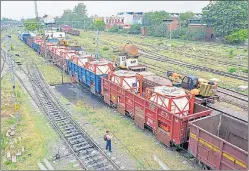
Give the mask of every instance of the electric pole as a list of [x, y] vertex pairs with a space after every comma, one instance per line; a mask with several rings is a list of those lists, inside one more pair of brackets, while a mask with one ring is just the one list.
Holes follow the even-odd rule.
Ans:
[[15, 72], [14, 68], [15, 62], [14, 56], [11, 52], [11, 38], [10, 34], [7, 38], [8, 43], [6, 55], [9, 67], [10, 79], [11, 84], [12, 82], [12, 96], [14, 99], [14, 107], [16, 119], [15, 127], [16, 127], [19, 121], [19, 102], [18, 104], [15, 88], [16, 88], [15, 79]]
[[96, 46], [96, 52], [95, 56], [98, 60], [99, 56], [99, 32], [97, 29], [96, 34], [95, 42]]
[[39, 29], [38, 26], [39, 20], [38, 15], [37, 2], [38, 1], [34, 1], [35, 7], [35, 13], [37, 25], [37, 31]]
[[[38, 12], [37, 1], [36, 0], [34, 1], [35, 7], [35, 11], [37, 26], [37, 32], [38, 32], [40, 21], [39, 22]], [[44, 35], [44, 58], [47, 59], [46, 48], [46, 42], [45, 27], [46, 26], [44, 23], [44, 29], [43, 33]]]

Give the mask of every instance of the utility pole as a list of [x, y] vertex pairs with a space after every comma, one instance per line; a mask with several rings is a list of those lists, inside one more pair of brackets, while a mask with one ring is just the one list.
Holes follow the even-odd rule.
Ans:
[[171, 39], [171, 22], [170, 24], [170, 41]]
[[243, 63], [243, 56], [239, 55], [239, 56], [235, 58], [239, 59], [238, 62], [239, 74], [241, 74], [241, 70]]
[[38, 26], [39, 20], [38, 15], [37, 2], [36, 0], [34, 1], [35, 7], [35, 13], [37, 25], [37, 29], [38, 31]]
[[11, 54], [11, 37], [10, 35], [6, 38], [8, 39], [8, 43], [6, 55], [8, 61], [10, 77], [10, 81], [12, 84], [12, 96], [14, 99], [14, 107], [16, 119], [15, 127], [16, 127], [19, 121], [19, 102], [18, 104], [15, 88], [16, 88], [15, 79], [15, 72], [14, 68], [15, 62], [14, 56], [15, 55]]
[[96, 47], [96, 54], [95, 55], [98, 60], [99, 56], [99, 32], [97, 28], [95, 41]]

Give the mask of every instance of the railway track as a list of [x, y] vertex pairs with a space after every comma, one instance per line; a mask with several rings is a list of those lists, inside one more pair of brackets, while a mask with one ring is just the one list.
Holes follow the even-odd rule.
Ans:
[[[225, 88], [221, 87], [218, 87], [218, 93], [217, 93], [220, 97], [220, 101], [223, 101], [228, 103], [239, 107], [246, 111], [248, 111], [248, 96], [244, 94]], [[150, 63], [140, 62], [144, 64], [145, 64], [150, 68], [157, 71], [158, 72], [163, 74], [161, 75], [165, 75], [165, 72], [158, 70], [161, 69], [163, 70], [163, 68], [154, 65], [148, 64]]]
[[[140, 56], [150, 59], [162, 62], [166, 62], [172, 64], [180, 66], [183, 66], [190, 69], [195, 71], [199, 70], [200, 71], [204, 71], [215, 74], [227, 77], [233, 78], [238, 80], [247, 81], [248, 81], [248, 77], [236, 74], [226, 73], [228, 72], [221, 71], [206, 67], [203, 67], [187, 63], [180, 60], [170, 58], [166, 56], [158, 54], [158, 53], [152, 51], [146, 50], [140, 48], [139, 50], [141, 55]], [[105, 41], [101, 40], [102, 42], [107, 43], [110, 45], [109, 41]], [[118, 48], [115, 46], [111, 45], [112, 48]], [[117, 42], [116, 40], [115, 42]]]
[[28, 67], [28, 72], [21, 68], [21, 69], [29, 78], [32, 84], [33, 89], [37, 98], [39, 102], [38, 106], [45, 112], [48, 119], [50, 123], [62, 139], [72, 153], [76, 157], [83, 169], [88, 170], [119, 170], [119, 168], [102, 150], [93, 140], [72, 118], [69, 112], [63, 108], [63, 107], [58, 101], [51, 91], [46, 83], [37, 67], [33, 65]]
[[[243, 94], [226, 88], [220, 87], [219, 86], [218, 92], [224, 95], [221, 96], [225, 97], [223, 96], [225, 95], [230, 97], [232, 99], [226, 100], [225, 99], [224, 97], [223, 100], [224, 101], [231, 103], [229, 104], [237, 105], [243, 109], [246, 110], [248, 110], [248, 96]], [[157, 58], [147, 55], [146, 57], [151, 59], [163, 62], [165, 62], [165, 58], [162, 58], [161, 55], [154, 54], [154, 52], [149, 52], [150, 55], [153, 55], [157, 57]], [[161, 73], [165, 74], [164, 72], [158, 70], [158, 68], [159, 68], [163, 70], [165, 69], [145, 62], [141, 62], [141, 63], [148, 65], [153, 67], [148, 67], [154, 69]], [[175, 62], [170, 59], [166, 58], [166, 62], [173, 64], [175, 64]], [[111, 44], [107, 41], [100, 40], [102, 41], [109, 44], [113, 49], [117, 48], [116, 46], [110, 45]], [[199, 69], [199, 67], [195, 67], [191, 65], [188, 66], [195, 70]], [[242, 80], [247, 81], [247, 77], [243, 77], [242, 75]], [[180, 66], [184, 66], [187, 64], [183, 63], [179, 63]], [[237, 79], [237, 75], [233, 74], [232, 77]], [[224, 75], [228, 75], [227, 74], [231, 76], [232, 75], [224, 72], [223, 73]], [[219, 71], [217, 72], [221, 72], [223, 71]], [[209, 70], [209, 68], [206, 69]], [[235, 102], [234, 100], [235, 98]], [[215, 71], [214, 72], [215, 74]]]
[[218, 63], [219, 64], [220, 64], [228, 66], [233, 66], [233, 67], [235, 66], [248, 67], [247, 65], [243, 65], [232, 63], [231, 62], [218, 60], [219, 59], [212, 57], [211, 59], [210, 57], [208, 58], [205, 56], [203, 56], [191, 54], [177, 50], [174, 49], [174, 50], [163, 48], [158, 48], [158, 47], [143, 43], [141, 43], [130, 41], [135, 44], [149, 47], [153, 47], [153, 49], [160, 51], [167, 51], [165, 50], [170, 51], [176, 53], [180, 55], [183, 55], [184, 57], [196, 59], [211, 60], [208, 62], [214, 62], [214, 61]]

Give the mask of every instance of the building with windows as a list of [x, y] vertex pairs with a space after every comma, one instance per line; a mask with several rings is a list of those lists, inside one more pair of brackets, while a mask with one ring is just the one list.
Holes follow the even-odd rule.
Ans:
[[108, 29], [112, 27], [113, 25], [117, 25], [122, 27], [125, 28], [129, 29], [133, 24], [142, 24], [142, 19], [143, 13], [141, 12], [121, 12], [119, 13], [115, 16], [114, 15], [106, 17], [100, 17], [96, 16], [92, 17], [93, 19], [93, 21], [100, 20], [104, 21], [104, 22], [106, 25], [106, 29]]

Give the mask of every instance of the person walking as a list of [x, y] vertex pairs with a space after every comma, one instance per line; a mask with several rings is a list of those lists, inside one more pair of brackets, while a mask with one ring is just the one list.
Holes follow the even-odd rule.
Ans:
[[111, 141], [112, 137], [109, 133], [109, 131], [106, 131], [106, 133], [104, 137], [104, 139], [106, 142], [106, 150], [110, 149], [109, 150], [109, 152], [112, 152], [111, 147]]

